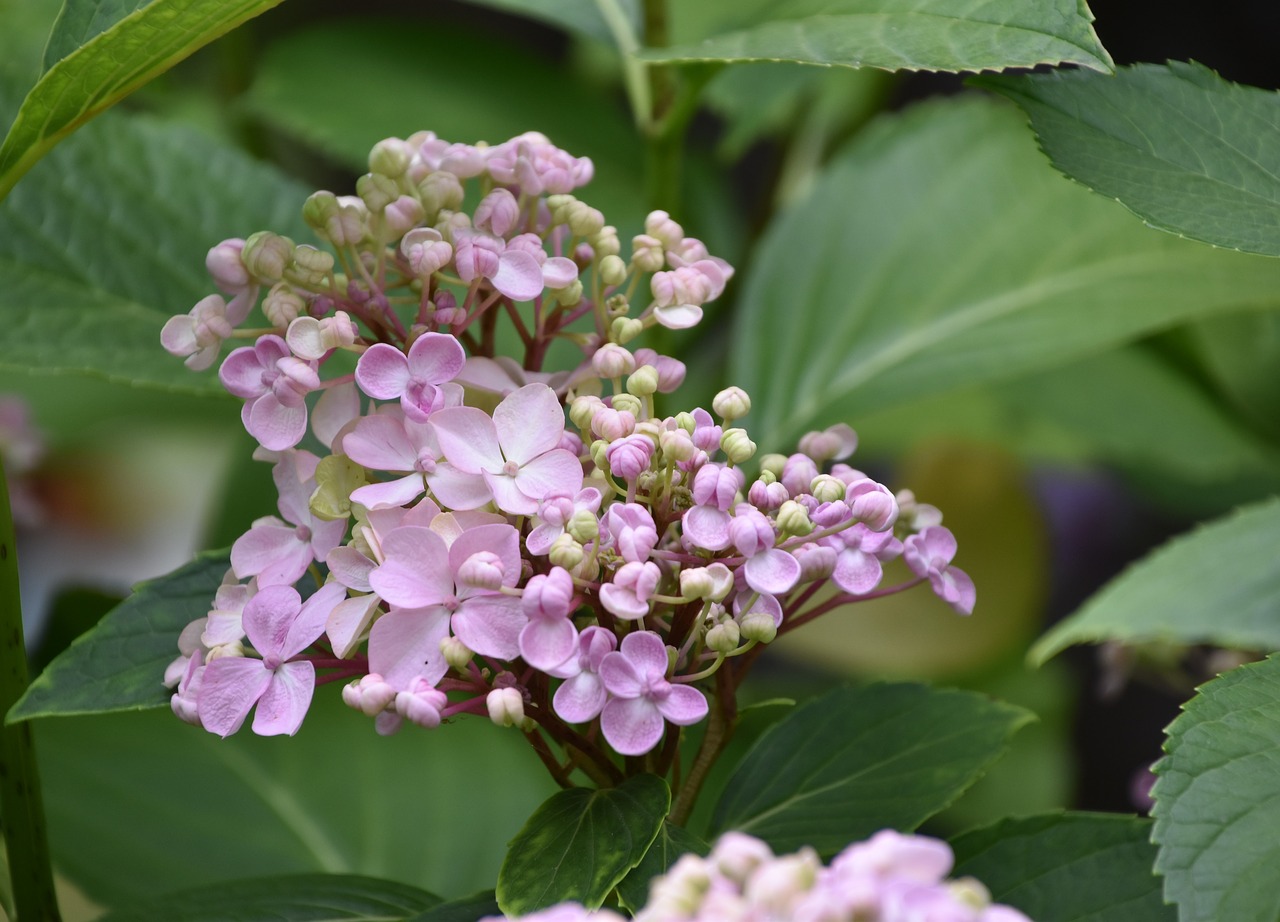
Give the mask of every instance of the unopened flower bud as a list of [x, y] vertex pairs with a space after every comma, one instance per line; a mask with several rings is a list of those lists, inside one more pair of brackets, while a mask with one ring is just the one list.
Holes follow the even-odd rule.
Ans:
[[680, 411], [674, 418], [677, 426], [692, 435], [697, 427], [697, 422], [691, 413], [684, 411]]
[[636, 366], [634, 358], [630, 352], [622, 347], [613, 343], [605, 343], [592, 356], [592, 367], [596, 374], [602, 378], [618, 378], [632, 373]]
[[325, 191], [318, 191], [309, 196], [303, 206], [302, 215], [305, 222], [314, 229], [320, 231], [325, 229], [330, 219], [338, 213], [340, 206], [335, 195], [331, 192]]
[[593, 464], [598, 470], [603, 470], [607, 469], [608, 465], [606, 453], [609, 443], [606, 439], [598, 439], [592, 442], [589, 450], [589, 454]]
[[576, 578], [588, 581], [593, 582], [599, 579], [601, 570], [598, 557], [593, 556], [585, 556], [577, 565], [570, 569], [571, 575]]
[[336, 246], [341, 247], [357, 246], [369, 236], [369, 213], [363, 201], [355, 196], [344, 196], [337, 199], [340, 207], [330, 218], [320, 233]]
[[632, 340], [643, 331], [643, 322], [636, 318], [618, 317], [612, 321], [610, 328], [610, 336], [612, 340], [620, 345], [624, 345]]
[[754, 871], [744, 888], [744, 893], [752, 905], [760, 907], [768, 915], [787, 917], [791, 906], [800, 896], [811, 889], [821, 867], [821, 861], [812, 849], [806, 847], [796, 854], [783, 856], [763, 864]]
[[209, 651], [206, 657], [206, 665], [217, 659], [224, 658], [242, 658], [247, 654], [241, 641], [238, 640], [231, 643], [223, 644], [215, 646]]
[[786, 456], [775, 453], [770, 453], [761, 457], [759, 461], [762, 472], [767, 472], [777, 479], [780, 479], [787, 460]]
[[631, 428], [634, 429], [634, 420], [642, 415], [643, 411], [643, 405], [639, 399], [633, 395], [628, 393], [614, 395], [611, 399], [612, 407], [621, 413], [627, 414], [633, 418]]
[[569, 405], [569, 418], [581, 431], [586, 432], [592, 430], [592, 422], [596, 413], [606, 408], [602, 400], [598, 397], [587, 395], [575, 397]]
[[743, 463], [753, 457], [757, 448], [756, 443], [750, 439], [744, 429], [732, 428], [724, 431], [721, 439], [720, 446], [730, 461], [736, 464]]
[[459, 585], [477, 589], [496, 591], [503, 585], [504, 572], [501, 558], [492, 552], [482, 551], [473, 554], [463, 561], [457, 572]]
[[676, 249], [684, 239], [684, 230], [678, 223], [674, 221], [666, 211], [655, 210], [646, 217], [645, 224], [645, 233], [660, 241], [666, 249]]
[[836, 549], [814, 543], [806, 543], [794, 548], [791, 552], [801, 566], [801, 574], [799, 582], [811, 582], [828, 579], [834, 571], [838, 556]]
[[422, 727], [430, 729], [438, 727], [442, 719], [441, 710], [449, 703], [445, 694], [432, 686], [423, 678], [419, 677], [411, 681], [409, 689], [398, 694], [395, 699], [395, 709], [400, 716]]
[[705, 641], [708, 648], [717, 653], [727, 654], [738, 648], [740, 644], [740, 629], [737, 623], [732, 620], [725, 620], [713, 626], [707, 631]]
[[658, 391], [659, 383], [659, 377], [657, 369], [651, 365], [643, 365], [630, 375], [626, 383], [626, 389], [628, 393], [638, 397], [650, 396]]
[[401, 195], [383, 209], [384, 231], [383, 237], [386, 243], [397, 239], [421, 223], [425, 216], [424, 208], [417, 199], [407, 195]]
[[627, 266], [618, 255], [608, 255], [601, 259], [598, 268], [602, 282], [607, 286], [619, 286], [625, 281], [627, 274]]
[[714, 563], [705, 567], [687, 568], [680, 572], [680, 585], [682, 597], [697, 598], [718, 603], [728, 596], [734, 585], [733, 573], [724, 564]]
[[661, 270], [665, 264], [665, 252], [662, 242], [652, 235], [644, 234], [633, 238], [632, 264], [635, 269], [641, 272], [655, 272]]
[[857, 436], [853, 429], [846, 424], [840, 423], [832, 426], [820, 432], [810, 432], [801, 438], [798, 445], [799, 450], [813, 458], [815, 462], [821, 465], [830, 460], [841, 460], [853, 454], [857, 446]]
[[373, 672], [344, 687], [342, 691], [342, 699], [348, 706], [360, 711], [369, 717], [373, 717], [386, 709], [394, 701], [397, 691], [385, 681], [382, 675]]
[[584, 546], [569, 533], [563, 533], [551, 545], [548, 554], [550, 561], [556, 566], [568, 570], [572, 570], [582, 562], [584, 555]]
[[600, 231], [604, 226], [604, 217], [600, 211], [580, 201], [576, 201], [566, 209], [566, 222], [574, 235], [581, 237], [590, 237]]
[[522, 724], [524, 720], [524, 706], [523, 696], [517, 688], [511, 687], [493, 689], [486, 697], [486, 704], [491, 721], [498, 726], [507, 727]]
[[440, 171], [429, 174], [419, 182], [417, 189], [427, 217], [434, 219], [442, 210], [455, 211], [461, 207], [464, 199], [464, 190], [458, 177], [451, 173]]
[[589, 241], [595, 256], [602, 259], [619, 254], [621, 249], [616, 227], [605, 225], [591, 237]]
[[748, 501], [762, 511], [771, 511], [779, 508], [789, 499], [789, 494], [784, 485], [777, 481], [768, 471], [764, 471], [759, 479], [752, 484], [748, 492]]
[[327, 251], [318, 249], [308, 245], [300, 245], [294, 251], [293, 256], [295, 268], [322, 279], [332, 272], [335, 261], [333, 255]]
[[659, 445], [663, 454], [668, 461], [680, 462], [689, 461], [695, 455], [698, 450], [692, 439], [691, 435], [683, 429], [678, 428], [673, 430], [661, 430], [659, 437]]
[[583, 294], [583, 285], [580, 278], [561, 288], [556, 290], [556, 299], [559, 304], [568, 307], [572, 307], [580, 302]]
[[242, 255], [242, 260], [247, 270], [252, 277], [260, 282], [273, 283], [280, 281], [293, 259], [294, 247], [293, 241], [286, 237], [264, 231], [256, 233], [246, 240]]
[[399, 197], [399, 189], [395, 181], [388, 177], [375, 173], [366, 173], [357, 179], [356, 186], [356, 193], [365, 204], [371, 213], [378, 214]]
[[757, 610], [752, 610], [740, 616], [740, 627], [741, 637], [747, 640], [754, 640], [760, 643], [768, 643], [775, 639], [777, 632], [777, 627], [772, 616], [768, 612]]
[[241, 259], [245, 241], [237, 237], [223, 241], [209, 250], [206, 257], [206, 268], [217, 287], [227, 294], [235, 294], [250, 286], [252, 281]]
[[474, 225], [483, 230], [489, 231], [500, 237], [506, 237], [509, 231], [515, 226], [520, 210], [518, 201], [509, 190], [500, 187], [490, 192], [477, 206], [474, 215]]
[[852, 511], [855, 520], [864, 524], [874, 531], [881, 532], [890, 529], [898, 518], [899, 510], [896, 499], [889, 489], [875, 481], [867, 478], [848, 485], [843, 498]]
[[833, 502], [844, 499], [846, 488], [845, 484], [829, 474], [821, 474], [812, 480], [809, 491], [818, 502], [823, 503]]
[[648, 469], [654, 449], [654, 442], [643, 434], [634, 433], [631, 435], [611, 442], [605, 450], [605, 458], [613, 475], [629, 482], [634, 481]]
[[460, 672], [466, 669], [474, 655], [473, 651], [455, 636], [447, 636], [439, 641], [439, 647], [446, 663], [453, 669]]
[[814, 529], [814, 525], [810, 519], [806, 508], [793, 500], [786, 500], [779, 509], [776, 521], [779, 531], [788, 535], [802, 536], [810, 534]]
[[618, 395], [613, 398], [614, 407], [601, 406], [592, 416], [590, 424], [592, 431], [606, 441], [610, 441], [630, 435], [634, 431], [636, 423], [635, 413], [623, 410], [617, 406], [621, 396], [638, 403], [632, 395]]
[[720, 391], [712, 400], [712, 409], [727, 422], [744, 417], [749, 413], [751, 406], [750, 398], [745, 391], [735, 385]]
[[281, 282], [272, 287], [263, 301], [262, 309], [269, 322], [277, 329], [286, 327], [306, 311], [306, 301], [287, 283]]
[[774, 856], [768, 845], [759, 839], [740, 832], [731, 831], [723, 834], [717, 841], [707, 860], [716, 866], [722, 874], [740, 886], [744, 884], [759, 866], [772, 860]]
[[407, 171], [413, 156], [413, 148], [405, 141], [398, 138], [388, 138], [379, 142], [371, 149], [368, 160], [370, 172], [397, 179]]
[[587, 544], [598, 538], [600, 525], [595, 513], [589, 509], [579, 509], [573, 513], [565, 527], [568, 534], [581, 544]]

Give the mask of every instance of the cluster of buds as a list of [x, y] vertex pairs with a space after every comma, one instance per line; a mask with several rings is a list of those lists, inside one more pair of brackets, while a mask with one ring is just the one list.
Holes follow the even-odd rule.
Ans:
[[[303, 213], [333, 253], [265, 233], [216, 245], [207, 263], [222, 292], [166, 324], [162, 343], [194, 367], [211, 366], [225, 338], [252, 338], [222, 361], [220, 381], [244, 402], [242, 421], [273, 465], [281, 516], [260, 519], [232, 546], [230, 575], [209, 614], [185, 630], [168, 677], [177, 714], [222, 736], [237, 731], [255, 705], [254, 732], [296, 733], [319, 681], [347, 681], [342, 698], [390, 734], [407, 721], [428, 728], [468, 711], [522, 730], [562, 782], [577, 768], [601, 784], [623, 777], [616, 755], [647, 756], [644, 767], [663, 773], [678, 757], [679, 734], [666, 729], [702, 721], [715, 698], [724, 709], [761, 645], [829, 610], [925, 582], [962, 614], [974, 605], [973, 582], [950, 564], [956, 547], [937, 510], [891, 490], [843, 462], [856, 448], [853, 431], [842, 425], [804, 437], [796, 454], [756, 456], [756, 445], [738, 423], [751, 409], [748, 394], [731, 386], [704, 408], [663, 415], [656, 402], [684, 381], [682, 362], [630, 344], [650, 326], [691, 327], [733, 274], [663, 211], [650, 214], [625, 259], [616, 230], [571, 192], [591, 177], [592, 166], [530, 133], [494, 147], [450, 144], [426, 133], [378, 143], [355, 197], [313, 194]], [[582, 350], [573, 368], [544, 371], [548, 349], [560, 341]], [[883, 563], [901, 555], [915, 577], [883, 588]], [[497, 351], [501, 318], [507, 318], [524, 354], [517, 359]], [[267, 328], [239, 329], [262, 291]], [[467, 181], [480, 185], [473, 212], [462, 211]], [[318, 587], [307, 598], [294, 586], [305, 579]]]
[[[648, 901], [634, 916], [636, 922], [954, 922], [1031, 922], [1026, 915], [1006, 905], [992, 904], [988, 890], [974, 878], [946, 879], [954, 864], [950, 846], [936, 839], [883, 830], [868, 840], [848, 846], [825, 867], [812, 849], [777, 857], [763, 841], [733, 831], [722, 836], [706, 859], [688, 853], [651, 884]], [[609, 910], [590, 911], [577, 904], [567, 903], [521, 917], [521, 922], [624, 922], [623, 917]], [[503, 922], [503, 917], [491, 917], [481, 922]]]

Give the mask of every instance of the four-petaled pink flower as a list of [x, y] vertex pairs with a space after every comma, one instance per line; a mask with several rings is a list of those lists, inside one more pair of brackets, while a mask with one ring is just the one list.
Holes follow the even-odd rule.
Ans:
[[599, 715], [607, 700], [608, 695], [599, 673], [603, 659], [617, 649], [617, 638], [612, 632], [598, 625], [593, 625], [584, 629], [579, 636], [577, 654], [556, 667], [546, 670], [549, 674], [565, 680], [557, 690], [553, 699], [554, 711], [568, 723], [582, 723], [593, 719]]
[[[500, 510], [515, 515], [530, 515], [538, 511], [539, 501], [552, 494], [572, 495], [581, 489], [583, 480], [582, 465], [574, 454], [558, 447], [565, 428], [564, 414], [555, 393], [544, 384], [530, 384], [507, 395], [496, 407], [491, 417], [480, 409], [469, 407], [448, 408], [433, 414], [432, 421], [440, 445], [448, 462], [475, 482], [482, 481]], [[480, 502], [454, 508], [475, 508]]]
[[315, 683], [315, 668], [310, 661], [292, 661], [322, 635], [329, 612], [345, 595], [345, 587], [333, 583], [323, 586], [304, 603], [291, 586], [272, 586], [261, 589], [245, 606], [242, 619], [246, 635], [262, 658], [220, 657], [206, 665], [197, 698], [199, 718], [205, 729], [224, 737], [239, 730], [253, 705], [257, 705], [252, 730], [262, 736], [296, 733], [310, 705]]
[[377, 343], [369, 347], [360, 358], [355, 373], [357, 383], [367, 396], [385, 400], [398, 399], [406, 417], [417, 422], [424, 422], [433, 413], [447, 406], [458, 406], [462, 401], [462, 387], [449, 384], [462, 369], [466, 355], [454, 336], [428, 332], [421, 335], [415, 340], [407, 355], [397, 348], [385, 343]]
[[521, 632], [518, 641], [521, 656], [530, 666], [543, 671], [561, 666], [576, 650], [579, 633], [569, 617], [574, 599], [574, 588], [571, 575], [564, 568], [554, 567], [548, 574], [532, 576], [526, 585], [521, 602], [523, 612], [529, 620]]
[[950, 605], [957, 613], [965, 615], [971, 614], [976, 600], [976, 591], [971, 578], [963, 571], [949, 565], [957, 550], [957, 543], [950, 530], [942, 526], [929, 526], [917, 534], [912, 535], [904, 540], [903, 559], [911, 570], [919, 576], [928, 577], [935, 593]]
[[268, 334], [259, 338], [253, 347], [243, 347], [233, 350], [220, 367], [219, 378], [230, 393], [246, 400], [241, 413], [244, 426], [267, 450], [280, 451], [295, 446], [306, 433], [307, 421], [306, 394], [321, 387], [316, 361], [304, 361], [293, 356], [287, 344], [279, 336]]
[[691, 725], [705, 718], [708, 712], [708, 702], [701, 692], [688, 685], [670, 683], [665, 677], [668, 667], [667, 648], [660, 636], [650, 630], [628, 634], [623, 640], [619, 650], [604, 657], [600, 667], [600, 676], [610, 697], [601, 713], [601, 729], [610, 745], [622, 755], [640, 755], [652, 749], [663, 736], [665, 720], [679, 726]]

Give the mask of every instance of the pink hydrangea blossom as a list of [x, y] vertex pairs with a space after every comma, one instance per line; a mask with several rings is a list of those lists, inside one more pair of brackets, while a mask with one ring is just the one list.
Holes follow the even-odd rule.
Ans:
[[219, 369], [219, 378], [229, 392], [245, 400], [241, 418], [245, 427], [267, 450], [280, 451], [295, 446], [306, 433], [307, 423], [306, 395], [321, 386], [316, 363], [295, 358], [284, 340], [273, 334], [261, 336], [253, 347], [243, 347], [232, 351]]
[[593, 487], [585, 487], [570, 499], [568, 495], [548, 495], [540, 504], [537, 515], [540, 523], [530, 531], [526, 539], [526, 546], [530, 553], [539, 556], [546, 555], [557, 538], [564, 533], [565, 527], [575, 514], [585, 511], [593, 515], [598, 512], [602, 499], [600, 491]]
[[604, 528], [611, 538], [614, 549], [627, 562], [645, 562], [660, 539], [650, 511], [639, 503], [615, 503], [608, 507], [603, 523]]
[[423, 422], [433, 413], [447, 406], [456, 406], [462, 403], [461, 387], [448, 383], [460, 373], [465, 361], [465, 353], [456, 339], [450, 335], [438, 333], [424, 333], [415, 340], [407, 355], [389, 344], [376, 343], [368, 348], [361, 357], [356, 368], [356, 381], [365, 394], [376, 399], [389, 400], [398, 399], [406, 417], [416, 422]]
[[600, 587], [599, 594], [600, 601], [606, 610], [620, 618], [643, 619], [649, 612], [649, 599], [654, 595], [661, 578], [661, 570], [651, 561], [626, 563], [615, 573], [613, 579]]
[[579, 634], [570, 617], [575, 594], [572, 578], [564, 568], [554, 567], [546, 574], [534, 575], [526, 584], [521, 601], [522, 611], [529, 620], [517, 638], [521, 656], [531, 666], [545, 671], [559, 666], [571, 657], [576, 650]]
[[680, 726], [687, 726], [704, 719], [708, 712], [708, 704], [704, 695], [692, 686], [672, 683], [665, 679], [669, 661], [665, 644], [659, 635], [651, 631], [630, 633], [622, 640], [619, 650], [604, 657], [600, 667], [600, 676], [610, 697], [601, 713], [601, 729], [611, 746], [623, 755], [640, 755], [652, 749], [663, 736], [664, 720]]
[[584, 629], [579, 635], [576, 656], [572, 655], [557, 667], [545, 670], [551, 675], [565, 679], [554, 695], [553, 708], [562, 719], [570, 723], [583, 723], [598, 717], [609, 696], [599, 673], [603, 659], [617, 649], [617, 639], [613, 633], [596, 624]]
[[976, 591], [971, 578], [963, 571], [949, 565], [957, 550], [957, 543], [950, 530], [942, 526], [929, 526], [919, 533], [908, 537], [904, 542], [903, 557], [908, 566], [916, 575], [928, 578], [935, 593], [960, 614], [967, 615], [972, 612], [976, 599]]

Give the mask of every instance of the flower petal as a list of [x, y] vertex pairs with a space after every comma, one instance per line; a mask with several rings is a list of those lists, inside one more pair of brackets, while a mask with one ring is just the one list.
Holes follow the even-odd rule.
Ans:
[[666, 697], [656, 702], [657, 708], [666, 720], [678, 726], [686, 726], [702, 721], [708, 714], [708, 703], [702, 692], [688, 685], [674, 683]]
[[224, 738], [238, 730], [254, 704], [266, 690], [272, 679], [272, 672], [265, 668], [261, 660], [238, 657], [221, 657], [206, 665], [197, 699], [197, 709], [200, 720], [205, 729]]
[[410, 380], [409, 362], [403, 352], [387, 343], [376, 343], [368, 348], [361, 356], [357, 364], [355, 379], [360, 388], [370, 397], [387, 400], [399, 397], [406, 389]]
[[439, 385], [454, 379], [462, 369], [466, 359], [465, 352], [456, 338], [447, 334], [428, 332], [422, 334], [415, 340], [408, 353], [408, 367], [412, 378], [435, 385]]
[[641, 631], [629, 634], [621, 640], [620, 650], [639, 672], [650, 679], [660, 679], [665, 675], [669, 664], [666, 646], [661, 637], [653, 631]]
[[438, 410], [431, 417], [441, 449], [449, 463], [464, 473], [479, 474], [486, 469], [496, 471], [502, 468], [504, 461], [494, 420], [481, 410], [470, 407], [457, 407]]
[[581, 462], [572, 452], [557, 448], [539, 455], [520, 468], [515, 478], [515, 485], [526, 497], [539, 501], [550, 495], [561, 494], [573, 495], [580, 490], [583, 482], [583, 471]]
[[508, 249], [499, 256], [497, 272], [491, 277], [493, 287], [514, 301], [529, 301], [541, 294], [544, 287], [542, 268], [532, 254], [519, 250]]
[[524, 465], [534, 458], [556, 447], [559, 443], [565, 427], [564, 413], [554, 391], [545, 384], [534, 383], [520, 388], [505, 397], [494, 410], [492, 422], [505, 459]]
[[553, 699], [553, 707], [558, 716], [570, 723], [582, 723], [593, 719], [599, 715], [607, 699], [607, 692], [601, 679], [596, 673], [582, 672], [565, 681], [557, 690]]
[[448, 671], [448, 664], [444, 662], [439, 646], [442, 639], [448, 635], [450, 613], [442, 606], [432, 606], [424, 608], [393, 611], [378, 618], [370, 631], [369, 648], [369, 671], [382, 675], [384, 680], [398, 690], [406, 690], [412, 680], [420, 676], [433, 685]]
[[468, 648], [483, 656], [491, 656], [503, 659], [514, 659], [520, 654], [518, 636], [528, 620], [521, 608], [519, 599], [496, 594], [470, 597], [462, 602], [452, 619], [452, 631]]
[[370, 573], [369, 580], [374, 591], [393, 605], [406, 608], [417, 608], [440, 603], [454, 594], [453, 574], [448, 562], [448, 550], [442, 538], [429, 529], [419, 526], [396, 528], [383, 538], [382, 545], [385, 562]]
[[296, 734], [306, 714], [313, 696], [315, 681], [315, 669], [311, 662], [294, 662], [284, 664], [275, 671], [266, 689], [258, 701], [252, 728], [259, 736], [290, 735]]
[[522, 630], [518, 639], [520, 654], [529, 665], [540, 670], [552, 669], [562, 664], [576, 652], [578, 633], [572, 622], [566, 618], [551, 619], [536, 618], [530, 620]]
[[778, 548], [771, 548], [748, 559], [743, 568], [748, 585], [758, 592], [778, 595], [786, 592], [795, 586], [801, 575], [801, 567], [796, 558], [786, 551]]
[[616, 751], [624, 755], [640, 755], [652, 750], [661, 738], [664, 730], [664, 720], [654, 703], [646, 697], [629, 699], [611, 699], [603, 708], [600, 721], [605, 738]]

